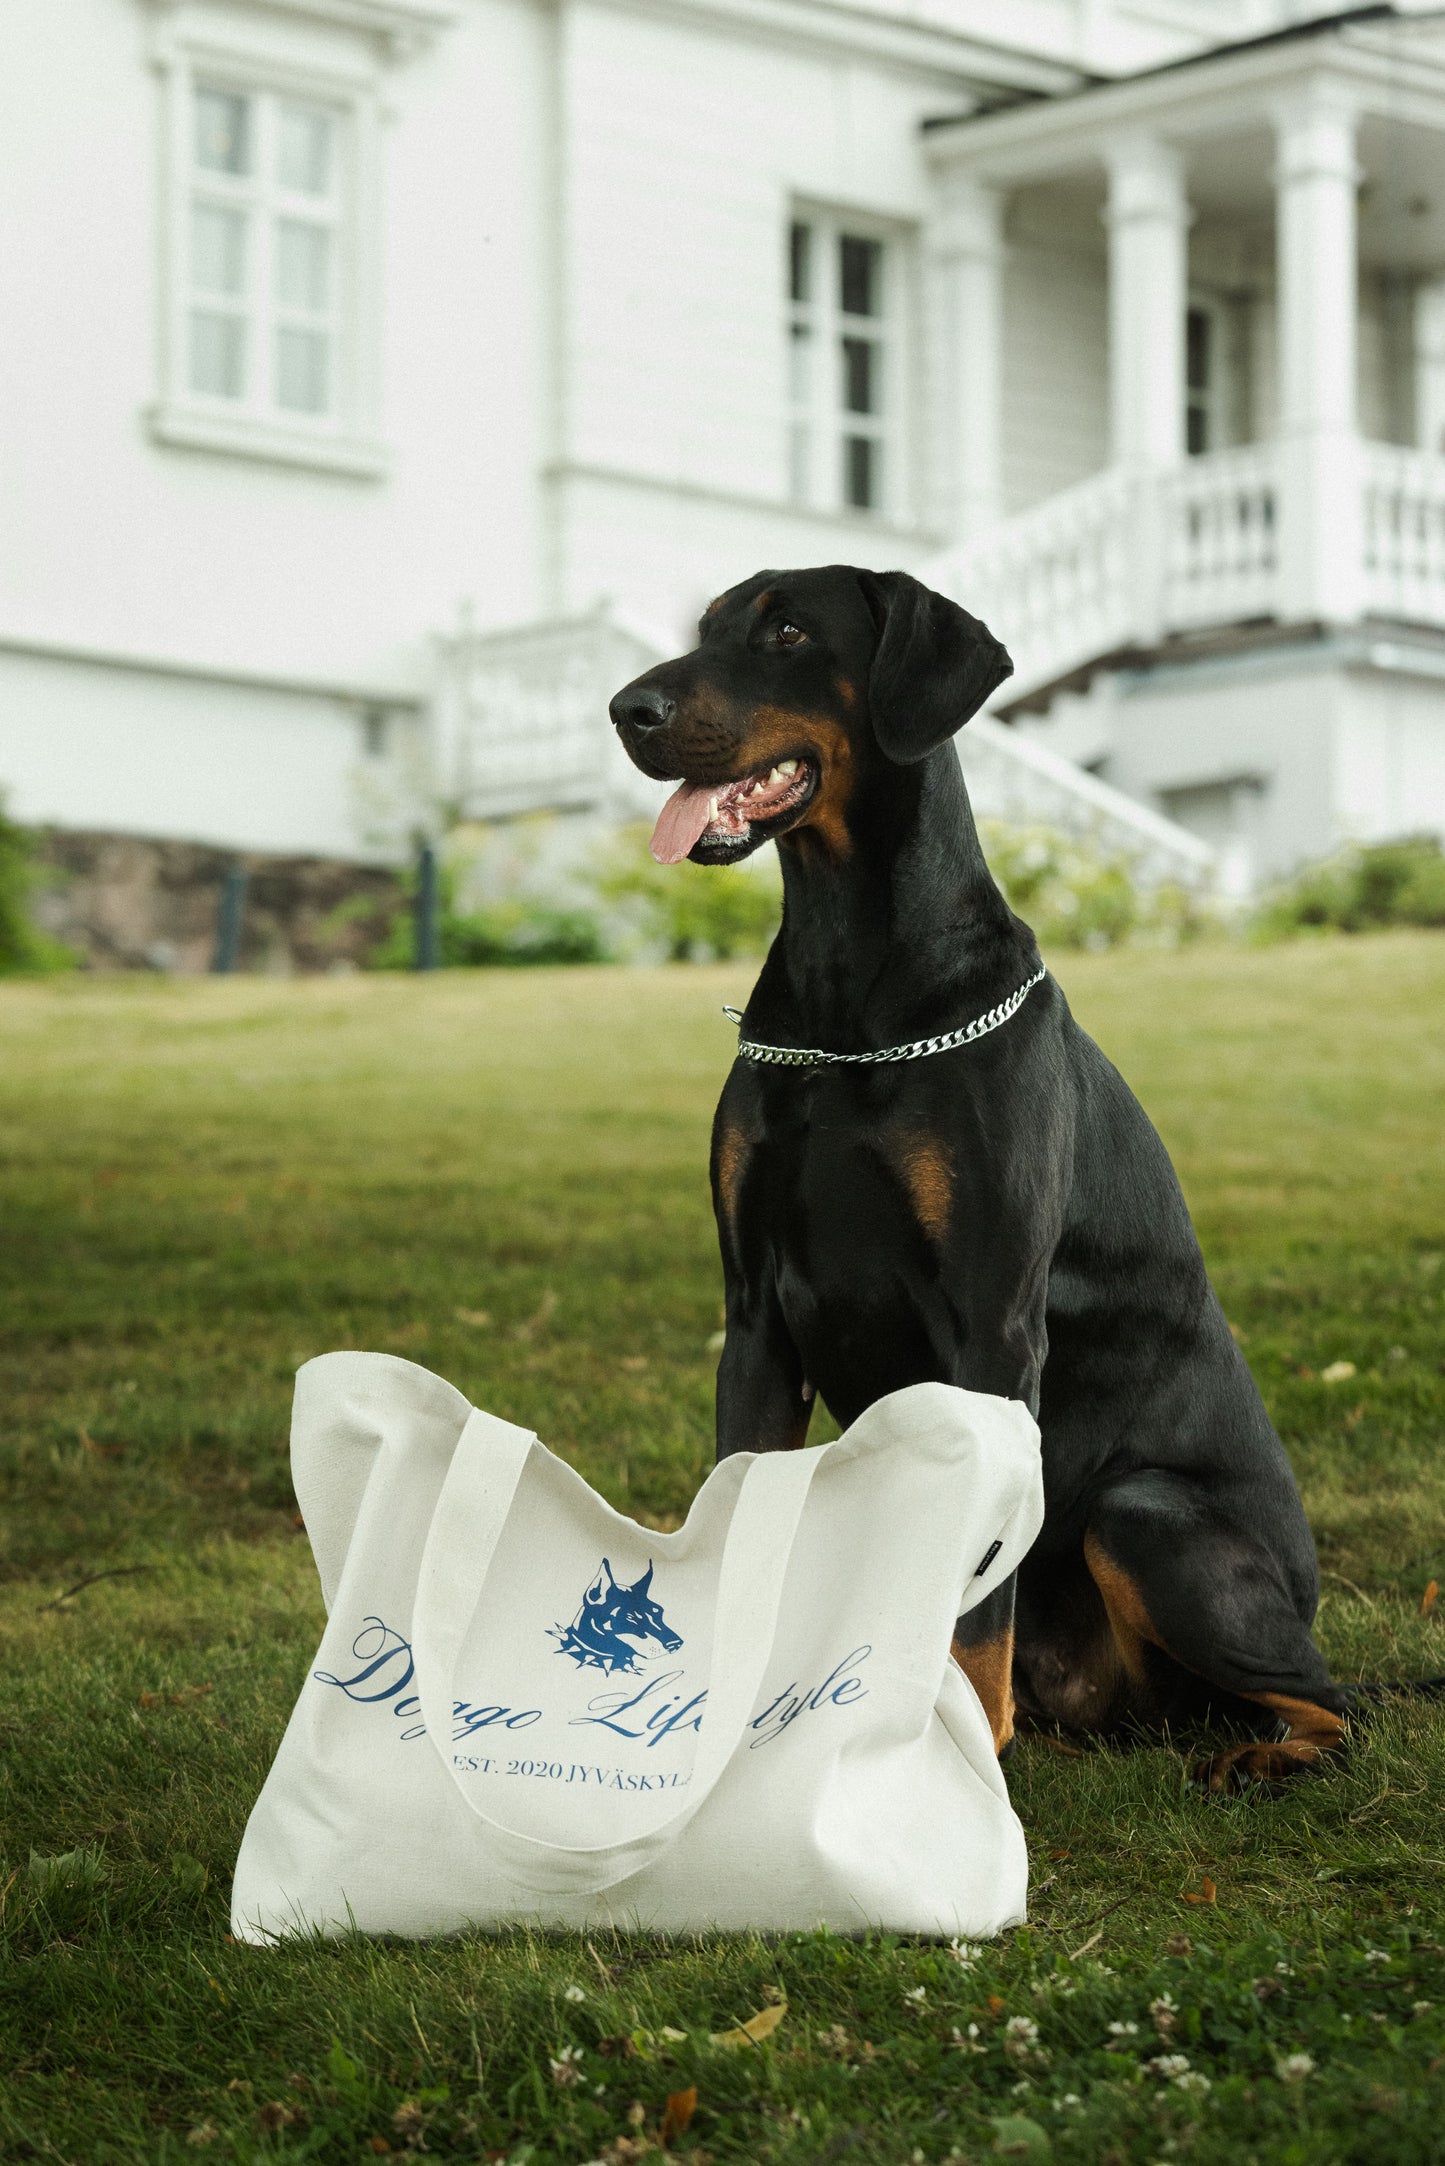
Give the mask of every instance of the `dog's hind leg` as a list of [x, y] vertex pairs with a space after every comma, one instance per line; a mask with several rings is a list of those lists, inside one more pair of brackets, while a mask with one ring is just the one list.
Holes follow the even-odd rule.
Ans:
[[1015, 1637], [1014, 1615], [1016, 1576], [1012, 1574], [955, 1624], [951, 1653], [974, 1686], [989, 1722], [996, 1751], [1001, 1758], [1014, 1738], [1013, 1666]]
[[[1247, 1514], [1189, 1475], [1151, 1471], [1130, 1477], [1105, 1493], [1093, 1512], [1085, 1543], [1085, 1560], [1101, 1594], [1124, 1669], [1142, 1691], [1159, 1679], [1156, 1650], [1224, 1696], [1273, 1714], [1284, 1735], [1228, 1747], [1195, 1766], [1194, 1778], [1216, 1792], [1252, 1780], [1279, 1783], [1343, 1747], [1350, 1691], [1332, 1681], [1308, 1630], [1314, 1607], [1314, 1570], [1302, 1513], [1293, 1495], [1251, 1499], [1257, 1509]], [[1280, 1549], [1268, 1548], [1261, 1536], [1267, 1529], [1280, 1535]]]

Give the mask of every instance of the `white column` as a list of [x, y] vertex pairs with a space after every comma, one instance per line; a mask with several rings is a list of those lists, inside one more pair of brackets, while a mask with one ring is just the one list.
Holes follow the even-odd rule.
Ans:
[[1003, 198], [964, 173], [945, 169], [937, 175], [938, 207], [930, 229], [930, 264], [936, 315], [936, 439], [944, 451], [932, 488], [938, 516], [951, 539], [977, 534], [1002, 517], [1003, 245]]
[[1122, 139], [1108, 149], [1110, 439], [1115, 462], [1137, 467], [1171, 467], [1184, 457], [1184, 340], [1187, 299], [1187, 233], [1189, 218], [1180, 154], [1157, 138], [1141, 135]]
[[1417, 285], [1414, 300], [1414, 334], [1415, 442], [1418, 448], [1439, 455], [1445, 454], [1445, 280], [1435, 279]]
[[1317, 85], [1276, 112], [1279, 347], [1281, 603], [1286, 617], [1344, 622], [1358, 615], [1364, 595], [1362, 473], [1357, 420], [1357, 368], [1356, 111], [1333, 87]]

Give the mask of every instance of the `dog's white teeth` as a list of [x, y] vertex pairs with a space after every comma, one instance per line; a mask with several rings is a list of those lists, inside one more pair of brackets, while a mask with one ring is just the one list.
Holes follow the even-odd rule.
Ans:
[[767, 778], [767, 786], [771, 788], [782, 784], [785, 778], [780, 767], [774, 766]]
[[799, 763], [796, 759], [790, 759], [778, 764], [773, 771], [774, 776], [790, 778], [796, 773]]
[[719, 798], [715, 795], [709, 799], [709, 814], [711, 823], [716, 823], [719, 818]]

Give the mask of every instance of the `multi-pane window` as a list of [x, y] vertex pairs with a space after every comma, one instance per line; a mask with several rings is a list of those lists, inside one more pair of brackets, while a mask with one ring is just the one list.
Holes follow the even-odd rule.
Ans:
[[794, 218], [789, 232], [789, 485], [794, 501], [819, 508], [896, 511], [900, 494], [897, 443], [900, 405], [897, 356], [898, 276], [896, 243], [821, 213]]
[[316, 424], [334, 421], [344, 404], [342, 337], [344, 206], [343, 115], [334, 108], [295, 97], [201, 81], [192, 90], [182, 372], [191, 396], [255, 418]]

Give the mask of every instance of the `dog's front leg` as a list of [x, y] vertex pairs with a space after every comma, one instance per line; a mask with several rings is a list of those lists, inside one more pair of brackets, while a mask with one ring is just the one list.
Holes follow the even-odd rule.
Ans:
[[1014, 1706], [1013, 1673], [1015, 1633], [1014, 1621], [1016, 1574], [1012, 1574], [956, 1623], [952, 1645], [953, 1656], [975, 1688], [988, 1720], [996, 1752], [1003, 1758], [1014, 1737]]
[[743, 1299], [730, 1290], [725, 1343], [718, 1371], [716, 1402], [717, 1456], [719, 1460], [739, 1451], [767, 1451], [797, 1448], [805, 1443], [812, 1406], [801, 1359], [772, 1292]]

